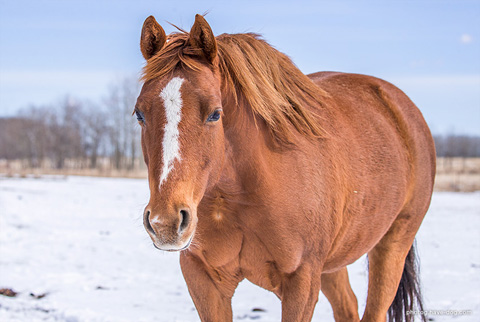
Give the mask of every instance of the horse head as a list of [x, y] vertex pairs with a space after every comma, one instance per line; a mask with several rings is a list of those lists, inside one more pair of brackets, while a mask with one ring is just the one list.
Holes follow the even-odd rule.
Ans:
[[155, 246], [160, 250], [176, 251], [188, 248], [194, 236], [198, 220], [197, 213], [197, 206], [208, 188], [213, 186], [217, 180], [225, 159], [225, 148], [222, 115], [221, 82], [218, 71], [216, 40], [210, 27], [202, 15], [197, 15], [190, 33], [177, 33], [167, 37], [163, 29], [152, 16], [147, 18], [143, 26], [140, 45], [142, 54], [147, 61], [145, 82], [135, 107], [135, 113], [141, 126], [142, 150], [147, 167], [150, 193], [150, 200], [144, 211], [144, 225]]

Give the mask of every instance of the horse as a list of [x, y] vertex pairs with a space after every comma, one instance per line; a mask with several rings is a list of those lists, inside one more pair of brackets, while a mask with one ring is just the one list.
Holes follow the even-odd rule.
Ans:
[[332, 306], [335, 321], [360, 321], [357, 300], [351, 288], [346, 267], [367, 253], [368, 261], [368, 294], [362, 321], [412, 321], [414, 316], [407, 312], [415, 307], [422, 309], [414, 243], [415, 236], [430, 204], [435, 174], [435, 149], [430, 131], [420, 111], [403, 92], [388, 82], [369, 76], [336, 72], [322, 72], [304, 75], [286, 55], [273, 48], [256, 33], [215, 35], [203, 15], [196, 15], [190, 32], [180, 29], [168, 36], [152, 15], [146, 19], [141, 32], [140, 49], [146, 61], [143, 71], [143, 86], [133, 110], [141, 126], [141, 145], [148, 172], [150, 198], [143, 215], [145, 229], [158, 250], [180, 252], [180, 267], [201, 321], [232, 321], [231, 299], [239, 282], [245, 279], [277, 295], [282, 305], [282, 321], [310, 321], [321, 290]]

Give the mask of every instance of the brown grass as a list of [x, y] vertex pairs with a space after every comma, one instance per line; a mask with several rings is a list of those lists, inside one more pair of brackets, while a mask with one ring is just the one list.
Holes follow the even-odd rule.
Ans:
[[24, 178], [28, 177], [39, 178], [52, 175], [59, 176], [81, 176], [104, 177], [142, 178], [147, 178], [147, 170], [142, 160], [138, 159], [135, 165], [135, 168], [130, 170], [126, 169], [115, 169], [108, 159], [100, 159], [98, 168], [90, 168], [81, 164], [81, 162], [71, 160], [67, 160], [65, 169], [57, 169], [53, 167], [51, 162], [44, 162], [44, 166], [32, 168], [28, 166], [27, 162], [23, 160], [10, 161], [0, 160], [0, 177], [15, 177]]
[[147, 179], [147, 170], [120, 170], [112, 169], [108, 170], [92, 169], [41, 169], [37, 168], [33, 169], [27, 169], [29, 168], [19, 171], [15, 171], [3, 172], [0, 168], [0, 176], [9, 177], [16, 177], [25, 178], [29, 177], [40, 178], [43, 176], [48, 176], [52, 175], [57, 176], [79, 176], [102, 177], [125, 178], [138, 178]]
[[437, 171], [435, 185], [435, 191], [452, 191], [471, 192], [480, 190], [480, 158], [437, 158]]
[[[480, 190], [480, 158], [437, 158], [437, 172], [435, 186], [435, 191], [452, 191], [471, 192]], [[74, 169], [30, 168], [23, 166], [21, 161], [9, 162], [8, 167], [5, 162], [0, 161], [0, 177], [29, 177], [40, 178], [45, 175], [69, 176], [73, 175], [78, 176], [107, 177], [140, 178], [147, 179], [147, 171], [144, 166], [133, 170], [117, 170], [111, 167], [104, 167], [101, 169], [78, 168]]]

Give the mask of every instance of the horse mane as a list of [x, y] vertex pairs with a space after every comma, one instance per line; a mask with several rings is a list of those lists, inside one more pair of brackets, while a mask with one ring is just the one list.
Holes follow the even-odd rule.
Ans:
[[[292, 125], [299, 132], [311, 138], [319, 138], [324, 136], [324, 131], [318, 123], [319, 117], [312, 109], [318, 109], [322, 107], [322, 100], [328, 95], [299, 70], [287, 56], [273, 48], [257, 34], [249, 33], [245, 34], [224, 34], [216, 37], [218, 49], [218, 64], [223, 82], [233, 95], [236, 105], [241, 101], [247, 102], [253, 114], [264, 120], [272, 135], [279, 141], [285, 143], [293, 143]], [[200, 49], [194, 48], [188, 44], [189, 33], [182, 31], [168, 35], [166, 45], [154, 56], [148, 60], [143, 70], [142, 80], [146, 81], [161, 77], [172, 72], [177, 68], [186, 68], [198, 71], [205, 62], [199, 59], [201, 55]]]

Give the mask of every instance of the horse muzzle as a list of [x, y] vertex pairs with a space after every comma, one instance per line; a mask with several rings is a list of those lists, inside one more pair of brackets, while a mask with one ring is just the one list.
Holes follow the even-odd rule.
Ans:
[[155, 214], [147, 207], [144, 213], [144, 225], [147, 232], [151, 238], [155, 247], [160, 250], [169, 251], [179, 251], [187, 249], [190, 245], [193, 239], [196, 226], [197, 218], [196, 213], [188, 207], [183, 207], [178, 210], [176, 214]]

